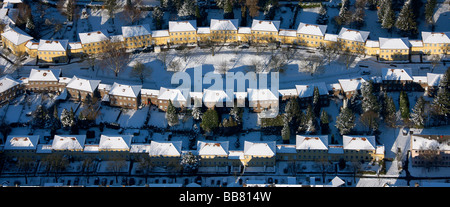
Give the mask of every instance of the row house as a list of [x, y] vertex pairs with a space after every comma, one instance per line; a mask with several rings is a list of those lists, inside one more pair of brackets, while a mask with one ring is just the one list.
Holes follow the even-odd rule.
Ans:
[[141, 89], [141, 104], [146, 105], [158, 105], [158, 99], [157, 101], [159, 94], [159, 90], [149, 89]]
[[45, 40], [41, 39], [39, 42], [39, 45], [37, 49], [37, 57], [40, 62], [46, 62], [63, 63], [68, 61], [68, 40]]
[[381, 38], [380, 36], [379, 41], [379, 60], [382, 61], [403, 61], [401, 62], [409, 61], [409, 57], [410, 51], [411, 46], [409, 41], [408, 38]]
[[170, 102], [177, 108], [183, 108], [187, 107], [190, 102], [189, 93], [183, 90], [177, 89], [170, 89], [162, 87], [161, 87], [158, 94], [157, 103], [159, 109], [163, 111], [167, 111], [167, 107], [169, 106], [169, 102]]
[[297, 31], [292, 29], [280, 29], [279, 32], [278, 36], [278, 41], [282, 44], [288, 44], [292, 45], [293, 44], [297, 44]]
[[413, 79], [412, 72], [410, 68], [398, 69], [386, 68], [382, 68], [382, 84], [381, 88], [384, 90], [390, 91], [409, 90], [413, 89], [412, 88]]
[[66, 88], [71, 98], [75, 100], [84, 101], [88, 95], [91, 99], [95, 96], [97, 89], [101, 81], [99, 80], [95, 80], [85, 79], [74, 76], [71, 80], [67, 83]]
[[225, 91], [221, 90], [215, 90], [205, 89], [203, 93], [203, 95], [202, 99], [203, 103], [207, 108], [224, 107], [232, 107], [233, 105], [233, 101], [234, 101], [233, 97], [228, 96], [228, 95]]
[[156, 46], [166, 45], [170, 43], [170, 41], [169, 30], [154, 30], [156, 31], [152, 31], [152, 45], [158, 45]]
[[114, 82], [114, 83], [111, 87], [110, 91], [108, 92], [109, 100], [110, 105], [124, 108], [137, 109], [140, 103], [140, 93], [142, 86], [143, 85], [129, 85], [121, 84]]
[[6, 101], [9, 101], [15, 98], [17, 96], [16, 95], [20, 94], [22, 90], [20, 88], [20, 82], [19, 82], [12, 78], [8, 75], [6, 75], [1, 78], [0, 79], [0, 103], [2, 103]]
[[169, 26], [168, 31], [170, 38], [170, 43], [173, 44], [196, 44], [197, 42], [197, 37], [196, 33], [197, 29], [197, 24], [195, 20], [187, 20], [183, 21], [169, 21]]
[[359, 92], [360, 92], [362, 85], [367, 82], [364, 78], [360, 77], [359, 78], [345, 79], [338, 79], [339, 84], [343, 94], [344, 94], [347, 99], [349, 99], [355, 94]]
[[322, 25], [312, 24], [302, 23], [302, 21], [299, 25], [297, 30], [298, 44], [304, 46], [310, 47], [314, 47], [316, 48], [322, 45], [324, 41], [325, 34], [327, 29], [327, 25]]
[[150, 145], [149, 154], [150, 159], [153, 166], [158, 167], [164, 167], [164, 168], [177, 166], [179, 164], [182, 153], [182, 141], [151, 141]]
[[450, 32], [427, 32], [423, 31], [422, 33], [421, 31], [422, 40], [423, 44], [422, 51], [423, 54], [428, 54], [432, 55], [437, 54], [449, 54], [450, 52]]
[[17, 56], [19, 56], [26, 53], [26, 43], [34, 38], [32, 37], [20, 29], [18, 28], [7, 28], [4, 33], [1, 34], [2, 42], [2, 46], [7, 49], [13, 54]]
[[269, 43], [276, 42], [278, 39], [278, 35], [280, 27], [280, 21], [266, 20], [259, 20], [255, 19], [252, 21], [251, 30], [251, 41], [255, 43]]
[[365, 50], [365, 44], [367, 39], [368, 39], [370, 32], [366, 31], [362, 31], [350, 29], [343, 27], [340, 31], [337, 38], [338, 42], [342, 43], [342, 45], [344, 49], [348, 49], [349, 51], [359, 53], [363, 53]]
[[209, 31], [210, 29], [210, 37], [212, 41], [217, 42], [225, 43], [230, 42], [237, 42], [238, 23], [238, 19], [211, 19], [210, 24]]
[[443, 78], [444, 74], [428, 73], [427, 74], [426, 78], [427, 88], [426, 87], [427, 94], [428, 96], [432, 96], [436, 95], [439, 85], [440, 81]]
[[108, 44], [110, 39], [108, 34], [106, 30], [98, 30], [100, 31], [96, 31], [84, 33], [78, 33], [81, 45], [85, 54], [98, 54], [104, 51], [106, 43], [107, 44]]
[[249, 107], [251, 107], [253, 111], [258, 113], [264, 111], [266, 111], [272, 109], [278, 109], [279, 100], [278, 92], [276, 96], [271, 90], [267, 89], [256, 89], [248, 88], [247, 91], [248, 95], [247, 96]]
[[59, 83], [59, 79], [61, 75], [61, 69], [31, 69], [27, 82], [25, 85], [25, 89], [35, 92], [60, 92], [64, 90], [64, 86], [60, 85]]
[[299, 100], [300, 106], [305, 108], [308, 104], [312, 105], [313, 101], [314, 94], [314, 90], [318, 90], [319, 94], [319, 104], [323, 106], [325, 106], [329, 105], [329, 100], [328, 96], [329, 94], [328, 89], [325, 83], [323, 82], [320, 82], [316, 83], [312, 83], [308, 85], [295, 85]]
[[131, 49], [140, 48], [147, 46], [152, 45], [152, 33], [149, 24], [144, 24], [142, 25], [128, 26], [124, 26], [120, 29], [122, 29], [122, 33], [124, 44], [125, 45], [127, 49]]
[[3, 148], [4, 153], [7, 158], [18, 159], [16, 158], [22, 157], [31, 159], [35, 159], [39, 158], [36, 154], [38, 147], [40, 135], [9, 135], [7, 138]]
[[450, 167], [450, 135], [432, 134], [415, 134], [410, 136], [411, 142], [410, 146], [411, 156], [411, 165], [418, 167]]

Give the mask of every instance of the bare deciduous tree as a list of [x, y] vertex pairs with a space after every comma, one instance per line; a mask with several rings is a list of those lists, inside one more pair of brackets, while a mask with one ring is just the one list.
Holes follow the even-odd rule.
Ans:
[[142, 85], [145, 79], [146, 78], [150, 76], [152, 70], [150, 68], [139, 61], [138, 62], [137, 60], [132, 69], [131, 74], [134, 77], [140, 78]]
[[123, 17], [126, 21], [127, 20], [132, 24], [133, 24], [138, 20], [141, 18], [142, 14], [142, 7], [141, 9], [142, 4], [142, 0], [128, 0], [124, 7], [123, 14], [122, 18]]
[[118, 77], [118, 75], [122, 70], [124, 68], [128, 65], [131, 60], [131, 56], [130, 53], [127, 53], [123, 42], [118, 38], [113, 37], [113, 38], [105, 40], [105, 46], [102, 53], [101, 52], [100, 57], [102, 62], [102, 66], [113, 71], [115, 75], [115, 77]]

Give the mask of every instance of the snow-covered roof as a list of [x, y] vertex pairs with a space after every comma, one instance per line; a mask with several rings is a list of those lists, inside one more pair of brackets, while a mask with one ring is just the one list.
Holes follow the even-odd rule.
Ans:
[[279, 32], [279, 36], [285, 36], [292, 37], [296, 37], [296, 30], [288, 29], [280, 29]]
[[411, 145], [412, 145], [411, 149], [416, 150], [422, 150], [437, 149], [443, 151], [450, 151], [450, 143], [449, 141], [450, 135], [441, 135], [435, 134], [431, 135], [421, 134], [417, 135], [415, 134], [411, 136]]
[[301, 150], [327, 150], [328, 148], [328, 135], [297, 135], [296, 138], [296, 149]]
[[278, 93], [276, 96], [271, 90], [267, 89], [255, 89], [249, 88], [248, 90], [247, 88], [248, 96], [248, 100], [251, 101], [260, 101], [277, 100], [278, 102]]
[[298, 95], [297, 90], [298, 89], [282, 89], [278, 90], [280, 95], [283, 96], [296, 96]]
[[382, 68], [382, 80], [413, 80], [412, 75], [411, 69], [410, 68], [400, 69], [394, 68], [396, 69], [388, 68]]
[[276, 153], [297, 153], [296, 149], [296, 145], [292, 144], [279, 144], [277, 145], [276, 146]]
[[169, 21], [169, 32], [181, 32], [196, 31], [197, 29], [196, 21], [194, 20], [187, 20], [183, 21]]
[[142, 85], [127, 85], [121, 84], [114, 82], [114, 83], [111, 88], [109, 94], [111, 95], [128, 97], [137, 98], [139, 94], [142, 87]]
[[337, 42], [338, 35], [334, 34], [332, 34], [326, 33], [324, 37], [324, 40], [329, 41]]
[[27, 42], [25, 46], [26, 47], [31, 50], [37, 50], [39, 46], [39, 42], [36, 42], [32, 40], [31, 40]]
[[349, 40], [352, 41], [365, 42], [367, 39], [370, 33], [369, 31], [362, 31], [350, 29], [343, 27], [339, 33], [338, 36], [339, 39]]
[[173, 102], [182, 102], [187, 101], [187, 97], [184, 96], [182, 91], [179, 89], [170, 89], [162, 87], [161, 86], [159, 93], [158, 99], [165, 100], [170, 100]]
[[211, 103], [224, 102], [228, 101], [228, 100], [232, 101], [233, 99], [233, 97], [229, 97], [225, 91], [221, 90], [213, 90], [205, 89], [203, 93], [203, 102]]
[[98, 90], [103, 90], [110, 91], [112, 87], [112, 85], [108, 84], [100, 83], [98, 87]]
[[224, 156], [228, 156], [229, 141], [198, 141], [197, 143], [197, 147], [198, 155], [211, 155]]
[[380, 47], [380, 42], [378, 41], [371, 40], [367, 40], [365, 46], [368, 47], [372, 48], [376, 48]]
[[213, 30], [238, 30], [238, 19], [211, 19], [210, 25], [210, 29]]
[[423, 83], [427, 83], [428, 82], [427, 77], [428, 76], [413, 76], [413, 82], [419, 83], [419, 84]]
[[83, 150], [86, 138], [86, 135], [55, 135], [53, 140], [52, 147], [53, 150]]
[[344, 79], [338, 79], [339, 82], [341, 86], [343, 91], [345, 92], [359, 90], [361, 89], [362, 83], [367, 82], [366, 80], [361, 77], [362, 78]]
[[15, 45], [19, 45], [24, 43], [28, 41], [33, 39], [33, 37], [32, 37], [25, 32], [21, 30], [18, 28], [11, 28], [1, 34], [2, 36], [11, 42]]
[[60, 51], [64, 52], [67, 50], [68, 44], [68, 40], [48, 40], [40, 39], [38, 49], [38, 51]]
[[80, 40], [81, 43], [83, 44], [87, 44], [96, 42], [100, 42], [109, 39], [108, 34], [106, 30], [98, 30], [100, 31], [96, 31], [84, 33], [78, 33]]
[[427, 80], [428, 86], [438, 86], [440, 82], [441, 79], [443, 78], [444, 74], [427, 73]]
[[19, 83], [19, 82], [12, 78], [8, 75], [6, 75], [0, 78], [0, 93], [2, 93], [13, 87], [20, 84]]
[[327, 28], [327, 25], [310, 24], [301, 22], [298, 27], [297, 32], [297, 33], [302, 34], [313, 35], [320, 36], [324, 36]]
[[150, 144], [138, 143], [134, 144], [131, 144], [130, 154], [131, 153], [149, 153], [150, 148]]
[[210, 34], [210, 28], [208, 27], [198, 27], [197, 30], [197, 34]]
[[330, 185], [333, 187], [338, 187], [344, 184], [345, 184], [345, 182], [337, 176], [334, 178], [333, 178], [329, 184]]
[[101, 81], [102, 80], [94, 80], [79, 78], [75, 76], [71, 79], [71, 80], [67, 85], [66, 87], [69, 88], [77, 90], [85, 91], [93, 93], [97, 88]]
[[249, 27], [239, 27], [238, 29], [238, 33], [241, 34], [251, 34], [251, 28]]
[[450, 32], [424, 32], [426, 31], [422, 32], [421, 31], [423, 43], [450, 43]]
[[379, 40], [379, 45], [380, 49], [409, 49], [411, 46], [409, 41], [408, 38], [384, 38], [380, 37]]
[[7, 3], [16, 4], [23, 3], [23, 1], [21, 0], [3, 0], [3, 3]]
[[340, 84], [341, 83], [333, 83], [331, 84], [327, 84], [327, 88], [329, 92], [330, 91], [342, 90], [342, 88]]
[[151, 141], [150, 146], [149, 155], [152, 156], [179, 156], [181, 155], [182, 141]]
[[29, 77], [29, 81], [58, 81], [61, 73], [61, 69], [31, 69]]
[[106, 135], [102, 134], [100, 137], [99, 146], [99, 150], [129, 150], [131, 146], [130, 147], [133, 135]]
[[149, 89], [141, 89], [141, 95], [154, 96], [158, 96], [159, 94], [159, 90]]
[[256, 31], [263, 31], [278, 32], [280, 25], [280, 21], [264, 20], [260, 20], [254, 19], [252, 23], [251, 30]]
[[343, 135], [343, 149], [346, 150], [375, 150], [376, 145], [375, 142], [375, 136], [357, 136]]
[[168, 37], [169, 35], [169, 31], [167, 30], [156, 30], [152, 32], [152, 37]]
[[410, 42], [411, 47], [423, 47], [423, 43], [422, 40], [409, 40], [409, 44]]
[[1, 20], [4, 24], [8, 25], [10, 24], [15, 25], [15, 23], [18, 17], [19, 12], [18, 9], [13, 8], [9, 8], [5, 7], [7, 8], [1, 8], [0, 11], [0, 22]]
[[244, 155], [257, 156], [275, 156], [276, 154], [276, 142], [274, 141], [262, 141], [256, 142], [244, 141]]
[[81, 42], [69, 42], [68, 45], [68, 49], [72, 50], [81, 49], [82, 49], [82, 47]]
[[297, 93], [300, 98], [311, 97], [313, 96], [314, 92], [314, 88], [317, 87], [320, 95], [326, 95], [328, 94], [328, 90], [326, 85], [325, 82], [319, 82], [315, 83], [311, 83], [308, 85], [295, 85], [296, 87]]
[[6, 150], [36, 150], [39, 139], [39, 135], [9, 135], [6, 140], [4, 148]]
[[122, 33], [123, 37], [127, 38], [129, 37], [133, 37], [147, 35], [151, 35], [152, 33], [149, 24], [145, 24], [141, 25], [125, 26], [122, 27]]

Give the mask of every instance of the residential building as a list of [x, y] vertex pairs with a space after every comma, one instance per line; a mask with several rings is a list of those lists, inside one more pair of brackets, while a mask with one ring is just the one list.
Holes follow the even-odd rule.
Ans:
[[266, 168], [269, 167], [275, 167], [276, 155], [276, 141], [256, 141], [252, 142], [248, 141], [244, 141], [244, 149], [242, 162], [244, 166], [249, 167], [261, 167], [265, 169], [262, 171], [267, 171]]
[[196, 33], [197, 29], [197, 25], [195, 20], [187, 20], [183, 21], [169, 21], [169, 28], [168, 30], [170, 38], [170, 43], [173, 44], [196, 44], [197, 42], [197, 38]]
[[251, 41], [255, 43], [272, 43], [278, 40], [278, 34], [280, 27], [280, 21], [266, 20], [259, 20], [255, 19], [252, 21], [251, 32]]
[[345, 96], [349, 99], [356, 93], [360, 91], [363, 84], [367, 81], [361, 77], [360, 78], [344, 79], [338, 79], [340, 86]]
[[315, 83], [312, 83], [308, 85], [295, 85], [299, 100], [300, 106], [305, 107], [309, 104], [312, 105], [313, 103], [314, 91], [316, 87], [319, 92], [319, 102], [322, 106], [326, 106], [329, 104], [328, 91], [327, 87], [325, 83], [326, 82], [319, 82]]
[[439, 87], [439, 84], [444, 75], [445, 74], [427, 73], [426, 80], [427, 78], [427, 92], [428, 96], [432, 96], [436, 95], [437, 91]]
[[149, 155], [153, 166], [166, 168], [175, 167], [179, 165], [180, 160], [182, 152], [182, 141], [151, 141], [150, 146]]
[[408, 38], [384, 38], [380, 37], [379, 40], [379, 60], [382, 61], [396, 61], [407, 62], [409, 61], [409, 57], [410, 51], [411, 46], [409, 41]]
[[367, 162], [375, 160], [378, 161], [384, 159], [384, 146], [380, 145], [376, 145], [375, 140], [375, 136], [357, 136], [343, 135], [343, 145], [344, 159], [347, 161], [363, 161]]
[[298, 156], [297, 155], [297, 160], [302, 161], [313, 161], [328, 160], [328, 135], [296, 135], [296, 143], [295, 148], [297, 152]]
[[109, 36], [106, 30], [98, 30], [100, 31], [96, 31], [84, 33], [80, 33], [78, 34], [80, 39], [81, 45], [85, 54], [98, 54], [104, 51], [106, 43], [107, 45], [109, 41]]
[[324, 42], [325, 32], [326, 34], [327, 25], [323, 25], [311, 24], [303, 23], [301, 22], [298, 27], [297, 31], [297, 35], [298, 39], [300, 45], [304, 46], [313, 47], [318, 47]]
[[26, 85], [26, 89], [35, 92], [58, 92], [62, 91], [61, 88], [62, 87], [59, 83], [59, 78], [61, 74], [61, 69], [31, 69], [27, 84]]
[[37, 147], [39, 143], [39, 140], [40, 136], [38, 135], [9, 135], [6, 139], [3, 150], [6, 157], [12, 159], [16, 159], [22, 157], [26, 157], [31, 159], [35, 159], [39, 157], [36, 154]]
[[182, 108], [187, 107], [187, 104], [190, 103], [189, 95], [190, 94], [186, 92], [179, 89], [170, 89], [162, 87], [161, 87], [159, 91], [158, 100], [157, 98], [158, 103], [157, 104], [159, 109], [163, 111], [167, 111], [167, 108], [169, 104], [169, 100], [176, 108]]
[[415, 134], [410, 136], [411, 142], [410, 146], [411, 156], [411, 162], [412, 166], [421, 167], [450, 167], [450, 135], [434, 134]]
[[159, 94], [159, 90], [149, 89], [141, 89], [141, 104], [146, 105], [152, 105], [150, 104], [157, 105], [158, 103], [158, 101], [157, 101]]
[[366, 31], [362, 31], [350, 29], [343, 27], [340, 31], [337, 38], [339, 42], [341, 42], [343, 46], [343, 50], [348, 49], [351, 51], [349, 52], [364, 53], [365, 51], [365, 46], [364, 48], [367, 39], [368, 39], [370, 32]]
[[85, 100], [87, 96], [90, 96], [91, 100], [95, 96], [99, 96], [99, 94], [97, 94], [97, 89], [101, 81], [99, 80], [94, 80], [79, 78], [75, 76], [67, 84], [66, 88], [72, 99], [83, 101]]
[[37, 56], [39, 61], [42, 62], [46, 62], [63, 63], [68, 61], [68, 40], [46, 40], [42, 39], [39, 41], [39, 45], [37, 51]]
[[271, 90], [267, 89], [255, 89], [249, 88], [248, 90], [247, 88], [249, 107], [250, 107], [254, 110], [253, 111], [258, 113], [269, 109], [273, 109], [278, 108], [279, 100], [278, 101], [279, 96], [274, 94]]
[[3, 48], [4, 48], [8, 49], [11, 53], [17, 56], [19, 56], [26, 53], [26, 43], [34, 38], [32, 37], [23, 31], [18, 28], [7, 28], [4, 33], [1, 34], [2, 38]]
[[231, 107], [235, 105], [233, 105], [234, 97], [232, 97], [234, 94], [230, 97], [225, 91], [221, 90], [215, 90], [205, 89], [203, 93], [203, 103], [207, 108], [224, 107]]
[[449, 54], [450, 52], [450, 32], [428, 32], [422, 31], [424, 32], [421, 32], [423, 44], [423, 53], [426, 54], [430, 55], [439, 54]]
[[197, 153], [200, 158], [199, 165], [201, 168], [208, 167], [221, 167], [228, 166], [228, 157], [229, 141], [198, 141], [197, 144]]
[[122, 34], [124, 41], [124, 43], [127, 49], [133, 49], [142, 47], [149, 46], [152, 44], [151, 37], [152, 39], [152, 33], [149, 24], [142, 24], [144, 25], [124, 26], [122, 28]]
[[223, 43], [230, 42], [237, 42], [238, 23], [238, 19], [211, 19], [210, 26], [210, 36], [212, 41], [217, 42]]
[[109, 101], [111, 106], [116, 106], [124, 108], [137, 109], [140, 103], [140, 93], [142, 86], [143, 85], [129, 85], [121, 84], [114, 82], [108, 94], [109, 94]]
[[0, 78], [0, 103], [2, 103], [6, 101], [9, 101], [15, 98], [16, 96], [17, 95], [22, 93], [22, 91], [20, 88], [20, 83], [14, 79], [9, 76], [10, 75], [6, 75]]
[[409, 68], [400, 69], [396, 68], [395, 69], [391, 68], [382, 68], [382, 84], [381, 88], [384, 90], [390, 91], [409, 90], [413, 89], [412, 88], [413, 78], [411, 69]]

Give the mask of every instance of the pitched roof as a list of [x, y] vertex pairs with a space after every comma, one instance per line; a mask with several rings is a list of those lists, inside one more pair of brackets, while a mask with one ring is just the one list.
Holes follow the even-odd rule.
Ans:
[[149, 155], [152, 156], [180, 156], [181, 154], [182, 145], [182, 141], [151, 141], [150, 146]]
[[78, 33], [80, 40], [81, 43], [83, 44], [87, 44], [96, 42], [100, 42], [108, 39], [109, 38], [108, 34], [106, 30], [98, 30], [100, 31], [96, 31], [84, 33]]
[[251, 28], [249, 27], [239, 27], [238, 29], [238, 33], [241, 34], [251, 34]]
[[350, 149], [351, 150], [374, 150], [376, 149], [375, 140], [375, 136], [355, 136], [343, 135], [343, 149], [346, 150]]
[[265, 31], [278, 32], [280, 25], [280, 21], [264, 20], [260, 20], [254, 19], [252, 23], [251, 30], [258, 31]]
[[58, 81], [61, 73], [61, 69], [31, 69], [28, 81]]
[[296, 37], [296, 30], [288, 29], [280, 29], [279, 32], [279, 36], [295, 37]]
[[429, 86], [438, 86], [440, 82], [441, 79], [443, 78], [444, 74], [427, 73], [427, 82]]
[[177, 101], [178, 102], [182, 102], [187, 101], [187, 97], [185, 97], [180, 89], [170, 89], [162, 87], [161, 86], [159, 93], [158, 99], [165, 100], [170, 100], [173, 102]]
[[19, 82], [12, 78], [8, 75], [6, 75], [0, 78], [0, 93], [2, 93], [11, 88], [17, 85], [19, 85]]
[[248, 90], [247, 88], [248, 96], [248, 100], [251, 101], [262, 101], [273, 100], [277, 100], [278, 102], [278, 92], [276, 96], [271, 90], [267, 89], [255, 89], [249, 88]]
[[338, 36], [339, 39], [343, 39], [352, 41], [365, 42], [367, 39], [370, 33], [371, 32], [366, 31], [362, 31], [350, 29], [343, 27], [339, 33]]
[[361, 89], [362, 83], [367, 82], [366, 80], [360, 77], [361, 78], [345, 79], [338, 79], [339, 82], [341, 86], [343, 91], [345, 92], [359, 90]]
[[159, 90], [149, 89], [141, 89], [141, 95], [149, 95], [158, 96], [159, 94]]
[[169, 31], [167, 30], [156, 30], [152, 32], [152, 37], [168, 37], [169, 35]]
[[197, 30], [197, 34], [210, 34], [210, 28], [208, 27], [198, 27]]
[[23, 31], [18, 28], [10, 28], [5, 32], [1, 34], [2, 36], [11, 42], [15, 45], [19, 45], [24, 43], [28, 41], [33, 39], [33, 37], [32, 37]]
[[61, 51], [65, 52], [67, 50], [68, 44], [68, 40], [47, 40], [41, 39], [39, 42], [38, 51]]
[[450, 43], [450, 32], [421, 32], [422, 36], [423, 43]]
[[411, 45], [409, 41], [408, 38], [384, 38], [380, 37], [379, 40], [379, 45], [380, 49], [408, 49], [412, 46]]
[[186, 20], [184, 21], [169, 21], [169, 32], [181, 32], [192, 31], [196, 31], [197, 29], [196, 21], [194, 20]]
[[233, 97], [229, 97], [227, 93], [225, 91], [221, 90], [213, 90], [205, 89], [203, 93], [203, 102], [211, 102], [215, 103], [220, 102], [225, 102], [229, 100], [227, 100], [228, 98], [231, 102], [233, 99]]
[[314, 88], [317, 87], [320, 95], [326, 95], [328, 94], [328, 90], [326, 85], [325, 82], [320, 82], [316, 83], [311, 83], [308, 85], [295, 85], [296, 87], [297, 93], [300, 98], [308, 97], [312, 97], [314, 94]]
[[6, 150], [25, 150], [30, 149], [35, 150], [37, 149], [37, 145], [39, 141], [39, 135], [9, 135], [6, 140], [6, 142], [4, 148]]
[[310, 24], [304, 23], [300, 23], [297, 30], [297, 33], [311, 35], [321, 36], [325, 36], [326, 28], [327, 30], [327, 25]]
[[275, 156], [276, 152], [276, 145], [275, 141], [265, 141], [255, 142], [245, 141], [244, 144], [244, 155], [257, 156]]
[[320, 150], [327, 150], [328, 148], [328, 135], [297, 135], [296, 138], [296, 149], [307, 150], [315, 149]]
[[238, 19], [211, 19], [210, 28], [212, 30], [238, 30]]
[[382, 80], [413, 80], [412, 73], [410, 68], [401, 69], [383, 68], [382, 69]]
[[197, 143], [197, 147], [198, 155], [211, 155], [228, 156], [229, 141], [198, 141]]
[[94, 80], [79, 78], [75, 76], [71, 79], [71, 80], [67, 85], [66, 87], [68, 88], [85, 91], [93, 93], [97, 88], [101, 81], [99, 80]]
[[430, 134], [432, 135], [426, 134], [413, 134], [415, 135], [411, 135], [411, 149], [418, 150], [436, 149], [444, 151], [450, 151], [450, 138], [449, 140], [450, 135], [446, 134]]
[[133, 135], [104, 135], [102, 134], [100, 138], [99, 147], [99, 149], [112, 150], [129, 150], [131, 146], [131, 142]]
[[367, 40], [365, 46], [368, 47], [372, 48], [376, 48], [380, 47], [380, 42], [378, 41], [371, 40]]
[[111, 88], [109, 94], [112, 95], [123, 96], [128, 97], [137, 98], [139, 94], [142, 87], [142, 85], [127, 85], [121, 84], [114, 82], [114, 83]]
[[86, 135], [55, 135], [53, 141], [52, 145], [52, 149], [57, 150], [83, 150], [86, 138]]
[[143, 24], [143, 25], [125, 26], [122, 27], [122, 33], [123, 37], [127, 38], [129, 37], [133, 37], [147, 35], [151, 35], [152, 33], [149, 24]]
[[338, 35], [334, 34], [332, 34], [326, 33], [324, 37], [324, 40], [328, 41], [337, 42]]

